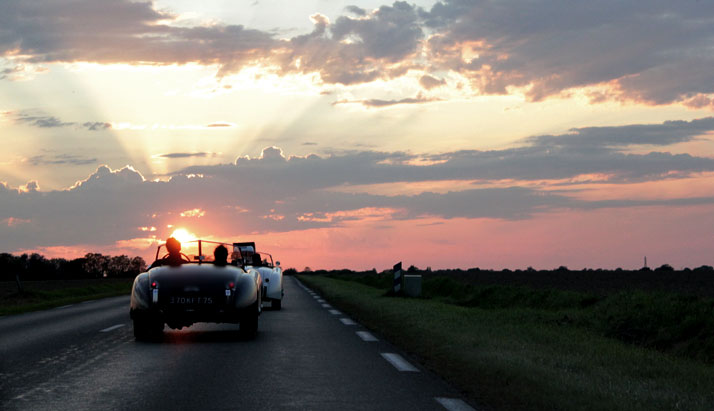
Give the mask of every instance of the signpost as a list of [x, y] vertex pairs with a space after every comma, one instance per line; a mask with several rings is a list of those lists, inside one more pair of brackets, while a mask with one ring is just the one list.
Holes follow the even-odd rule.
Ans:
[[399, 294], [401, 293], [402, 281], [402, 263], [400, 260], [400, 262], [394, 265], [393, 268], [394, 277], [393, 290], [395, 295]]

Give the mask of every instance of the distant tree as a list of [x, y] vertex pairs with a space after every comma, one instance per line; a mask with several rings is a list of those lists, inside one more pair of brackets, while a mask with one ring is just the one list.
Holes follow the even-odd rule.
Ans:
[[556, 271], [566, 272], [570, 270], [565, 266], [562, 265], [558, 267]]
[[103, 255], [99, 253], [87, 253], [84, 258], [86, 259], [84, 264], [83, 269], [87, 276], [91, 278], [99, 278], [103, 277], [108, 270], [110, 261], [110, 257]]
[[659, 267], [655, 269], [655, 271], [660, 272], [673, 272], [674, 270], [674, 269], [671, 265], [667, 264], [664, 264]]
[[129, 267], [129, 273], [128, 271], [129, 276], [134, 277], [139, 274], [147, 270], [147, 266], [146, 262], [143, 258], [139, 256], [134, 256], [131, 260]]
[[407, 272], [412, 273], [419, 271], [419, 270], [416, 266], [412, 265], [410, 265], [410, 266], [407, 270]]
[[303, 272], [312, 272], [311, 268], [308, 266], [306, 266], [303, 270]]
[[120, 255], [109, 258], [107, 265], [106, 273], [108, 277], [123, 277], [127, 276], [130, 269], [131, 264], [131, 260], [128, 256], [124, 255]]
[[695, 272], [710, 272], [714, 271], [714, 267], [707, 265], [703, 265], [699, 267], [698, 267], [693, 270]]
[[282, 273], [285, 275], [295, 275], [297, 274], [297, 270], [294, 268], [288, 268]]
[[14, 281], [18, 270], [17, 263], [17, 258], [11, 254], [7, 253], [0, 253], [0, 281]]
[[537, 271], [531, 266], [528, 266], [526, 270], [528, 272], [533, 272]]

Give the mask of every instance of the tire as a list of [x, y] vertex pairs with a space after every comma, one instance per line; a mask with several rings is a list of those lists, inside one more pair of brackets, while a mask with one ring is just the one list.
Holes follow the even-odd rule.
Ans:
[[135, 339], [138, 341], [159, 341], [163, 333], [163, 323], [158, 321], [147, 319], [135, 318], [133, 321], [133, 328]]
[[253, 304], [252, 304], [241, 319], [240, 324], [240, 334], [245, 338], [254, 338], [257, 333], [258, 329], [259, 307], [259, 299]]
[[273, 310], [281, 310], [282, 302], [282, 300], [280, 299], [275, 299], [271, 302]]

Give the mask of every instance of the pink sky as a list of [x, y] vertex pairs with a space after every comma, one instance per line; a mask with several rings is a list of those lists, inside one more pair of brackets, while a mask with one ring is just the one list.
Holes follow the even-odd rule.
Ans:
[[585, 3], [563, 8], [552, 2], [418, 0], [413, 2], [299, 2], [279, 0], [207, 5], [181, 0], [148, 2], [79, 0], [70, 4], [42, 0], [5, 4], [0, 19], [4, 32], [0, 44], [0, 252], [37, 251], [51, 257], [76, 257], [88, 252], [152, 256], [157, 244], [180, 227], [203, 239], [255, 242], [287, 267], [386, 269], [398, 260], [424, 268], [556, 268], [639, 268], [646, 255], [652, 267], [667, 263], [679, 268], [714, 264], [714, 70], [714, 8], [705, 2], [641, 4], [637, 2]]

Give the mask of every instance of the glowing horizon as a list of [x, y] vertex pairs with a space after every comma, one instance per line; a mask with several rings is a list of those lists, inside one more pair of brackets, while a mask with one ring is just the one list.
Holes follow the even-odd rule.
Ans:
[[[64, 5], [43, 2], [38, 8], [14, 2], [0, 19], [9, 36], [0, 40], [0, 130], [5, 149], [0, 151], [0, 252], [40, 251], [47, 256], [75, 256], [92, 251], [153, 257], [153, 249], [171, 235], [226, 241], [252, 241], [289, 267], [386, 269], [394, 259], [422, 267], [484, 268], [637, 267], [643, 256], [679, 267], [712, 264], [714, 218], [714, 75], [707, 69], [714, 62], [707, 46], [714, 38], [714, 29], [699, 22], [714, 17], [705, 5], [632, 7], [625, 3], [594, 13], [592, 4], [562, 9], [544, 1], [533, 6], [544, 12], [526, 16], [529, 26], [512, 17], [518, 4], [418, 0], [413, 3], [372, 1], [355, 6], [348, 2], [259, 2], [249, 5], [203, 5], [181, 0], [134, 3], [124, 0], [105, 3], [102, 14], [80, 2]], [[642, 24], [667, 37], [640, 38]], [[8, 16], [32, 16], [33, 24], [23, 25]]]

